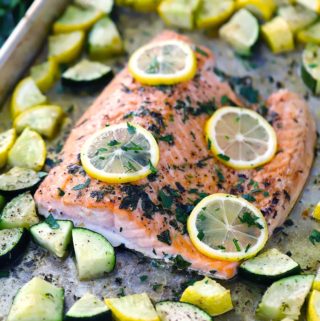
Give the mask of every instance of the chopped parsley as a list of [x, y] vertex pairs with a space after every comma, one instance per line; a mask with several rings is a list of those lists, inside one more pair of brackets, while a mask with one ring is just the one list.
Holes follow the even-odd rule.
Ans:
[[148, 278], [148, 276], [146, 275], [142, 275], [141, 277], [140, 275], [140, 280], [141, 282], [145, 282]]
[[195, 46], [195, 51], [200, 54], [206, 57], [208, 57], [208, 56], [207, 52], [206, 52], [199, 47], [197, 46]]
[[127, 123], [127, 128], [128, 132], [130, 135], [134, 135], [136, 132], [136, 127], [132, 125], [128, 122]]
[[113, 146], [119, 145], [121, 143], [116, 140], [111, 140], [108, 144], [108, 146], [112, 147]]
[[132, 164], [133, 163], [129, 161], [128, 160], [127, 165], [123, 166], [126, 168], [126, 172], [136, 172], [137, 170], [137, 168]]
[[58, 195], [61, 197], [65, 195], [64, 189], [63, 191], [60, 187], [57, 188], [58, 192]]
[[311, 233], [309, 237], [309, 241], [314, 245], [316, 244], [314, 243], [320, 243], [320, 233], [319, 231], [314, 229]]
[[150, 160], [149, 159], [148, 166], [149, 164], [149, 168], [151, 172], [151, 174], [156, 174], [157, 172], [157, 167], [156, 169]]
[[221, 159], [225, 161], [229, 161], [230, 159], [230, 157], [226, 155], [222, 154], [218, 154], [217, 156]]
[[200, 241], [202, 241], [204, 239], [205, 235], [203, 231], [201, 230], [200, 229], [197, 236]]
[[144, 149], [144, 148], [137, 144], [133, 142], [129, 142], [131, 143], [121, 146], [121, 149], [125, 151], [143, 151]]
[[173, 199], [172, 195], [168, 195], [164, 190], [165, 189], [161, 189], [158, 195], [162, 205], [165, 209], [170, 209], [173, 203]]
[[237, 251], [240, 252], [241, 250], [239, 243], [240, 242], [236, 239], [233, 239], [233, 242]]
[[243, 194], [242, 197], [246, 200], [250, 202], [255, 202], [256, 200], [257, 199], [253, 196], [249, 194]]
[[212, 144], [211, 139], [208, 138], [207, 145], [208, 150], [211, 150]]
[[249, 226], [247, 227], [255, 226], [259, 228], [259, 229], [263, 229], [263, 227], [260, 223], [256, 222], [259, 220], [259, 217], [249, 212], [244, 212], [242, 217], [239, 216], [239, 219], [241, 223], [246, 224]]
[[172, 243], [171, 238], [169, 230], [166, 230], [164, 231], [158, 235], [157, 234], [157, 239], [161, 242], [166, 243], [164, 244], [171, 245]]
[[52, 215], [51, 213], [45, 220], [45, 222], [49, 225], [51, 229], [59, 229], [60, 227], [60, 226], [56, 220]]
[[170, 259], [173, 263], [173, 268], [177, 270], [184, 270], [190, 267], [191, 265], [191, 263], [185, 260], [184, 259], [181, 255], [177, 255], [176, 257]]
[[170, 145], [173, 145], [174, 143], [174, 138], [172, 134], [170, 134], [163, 136], [159, 136], [159, 140], [162, 141], [166, 142]]
[[85, 182], [86, 183], [80, 184], [79, 184], [73, 187], [72, 190], [79, 191], [77, 190], [81, 190], [89, 186], [89, 185], [91, 181], [92, 180], [88, 178]]

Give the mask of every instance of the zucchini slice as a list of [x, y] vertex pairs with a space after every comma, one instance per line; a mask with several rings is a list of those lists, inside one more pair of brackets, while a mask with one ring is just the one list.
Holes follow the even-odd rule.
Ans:
[[63, 111], [60, 106], [50, 105], [41, 105], [43, 106], [34, 107], [29, 109], [18, 116], [14, 121], [14, 126], [19, 134], [21, 132], [28, 127], [31, 129], [48, 138], [52, 138], [56, 132], [59, 125], [62, 119], [63, 115]]
[[35, 203], [30, 193], [28, 192], [15, 197], [11, 200], [4, 208], [0, 217], [0, 229], [17, 228], [29, 228], [33, 225], [38, 223], [39, 219], [36, 212], [36, 208]]
[[206, 276], [203, 280], [195, 282], [194, 284], [187, 287], [183, 293], [180, 300], [182, 302], [193, 304], [206, 312], [211, 316], [215, 316], [223, 314], [233, 309], [233, 305], [231, 297], [230, 290], [226, 289], [217, 282], [207, 277]]
[[48, 48], [49, 54], [49, 58], [53, 57], [58, 63], [69, 63], [76, 59], [81, 53], [84, 43], [85, 37], [85, 33], [82, 31], [74, 31], [76, 32], [66, 33], [55, 35], [49, 37], [49, 43]]
[[112, 10], [114, 3], [114, 1], [112, 0], [75, 0], [75, 3], [85, 8], [91, 7], [101, 11], [107, 14], [109, 14]]
[[104, 17], [97, 22], [93, 27], [89, 34], [88, 39], [88, 50], [90, 58], [99, 60], [100, 59], [104, 59], [108, 57], [122, 53], [124, 48], [122, 40], [118, 30], [116, 26], [110, 18]]
[[31, 169], [22, 168], [18, 167], [14, 167], [8, 171], [0, 176], [0, 190], [7, 192], [16, 192], [25, 190], [31, 188], [35, 186], [41, 181], [41, 177], [38, 173]]
[[6, 200], [4, 196], [0, 194], [0, 214], [3, 209], [6, 203]]
[[295, 6], [291, 5], [286, 5], [288, 6], [283, 6], [278, 9], [278, 15], [282, 17], [286, 20], [290, 27], [290, 28], [294, 33], [309, 26], [311, 24], [317, 19], [317, 15], [315, 12], [304, 7], [299, 5]]
[[266, 283], [270, 283], [288, 276], [298, 274], [300, 271], [300, 266], [293, 259], [274, 248], [266, 251], [259, 255], [242, 263], [239, 269], [239, 273], [245, 277], [254, 281]]
[[160, 321], [156, 311], [150, 299], [146, 293], [136, 294], [122, 297], [118, 298], [114, 298], [106, 299], [105, 302], [112, 312], [112, 314], [116, 320], [144, 321]]
[[28, 242], [28, 235], [27, 231], [23, 228], [14, 228], [12, 229], [6, 229], [0, 230], [0, 266], [8, 265], [13, 262], [20, 257], [20, 256], [24, 251]]
[[35, 277], [21, 288], [18, 292], [15, 297], [8, 316], [7, 321], [28, 321], [32, 320], [51, 321], [63, 321], [64, 290], [49, 283], [38, 277]]
[[73, 88], [80, 88], [78, 87], [86, 88], [90, 87], [91, 89], [101, 87], [107, 85], [113, 77], [113, 72], [110, 67], [100, 63], [96, 62], [92, 62], [84, 59], [80, 62], [74, 66], [68, 69], [63, 73], [62, 77], [62, 81], [63, 85]]
[[104, 302], [100, 300], [95, 296], [89, 293], [87, 293], [70, 308], [66, 315], [65, 320], [68, 321], [111, 321], [112, 319], [111, 315], [111, 311]]
[[251, 49], [257, 41], [259, 36], [259, 26], [258, 21], [255, 16], [245, 9], [241, 9], [230, 19], [228, 23], [222, 26], [219, 31], [221, 38], [225, 39], [236, 51], [238, 54], [247, 56], [251, 54]]
[[167, 26], [172, 26], [179, 27], [184, 29], [188, 29], [190, 30], [194, 28], [194, 16], [193, 18], [194, 13], [200, 5], [200, 0], [164, 0], [159, 4], [158, 11], [160, 16]]
[[72, 231], [72, 235], [75, 254], [78, 272], [80, 280], [88, 280], [101, 277], [106, 273], [110, 272], [115, 268], [116, 258], [114, 249], [105, 237], [100, 234], [84, 228], [74, 228]]
[[164, 301], [156, 304], [156, 310], [161, 320], [162, 321], [212, 321], [212, 317], [202, 310], [197, 307], [193, 305], [188, 303], [168, 301]]
[[268, 321], [272, 320], [275, 321], [280, 321], [287, 317], [295, 320], [299, 319], [301, 308], [311, 288], [314, 279], [314, 275], [300, 275], [296, 276], [291, 276], [280, 280], [272, 284], [265, 293], [260, 303], [256, 312], [257, 315], [260, 319]]
[[17, 86], [16, 86], [12, 95], [11, 104], [11, 113], [14, 118], [19, 114], [32, 107], [43, 104], [47, 101], [47, 97], [43, 95], [37, 85], [33, 78], [27, 77], [19, 82]]
[[10, 129], [6, 131], [1, 133], [0, 134], [0, 168], [6, 165], [8, 154], [9, 151], [13, 145], [16, 139], [16, 130], [14, 129]]
[[46, 157], [46, 145], [44, 141], [40, 135], [36, 132], [28, 128], [25, 128], [22, 133], [17, 139], [8, 154], [8, 163], [12, 166], [20, 167], [25, 168], [29, 168], [37, 171], [41, 170], [44, 165]]
[[32, 226], [30, 229], [31, 234], [35, 242], [41, 246], [45, 248], [58, 257], [63, 258], [67, 254], [67, 250], [72, 238], [72, 233], [73, 223], [70, 221], [56, 220], [56, 226], [50, 226], [47, 222], [43, 222]]
[[302, 60], [301, 75], [304, 82], [307, 87], [316, 95], [320, 94], [320, 46], [311, 43], [306, 46], [303, 52], [302, 56]]
[[76, 31], [81, 30], [88, 30], [95, 22], [101, 18], [104, 14], [103, 12], [92, 7], [86, 7], [86, 8], [74, 6], [75, 5], [69, 5], [66, 9], [63, 14], [53, 25], [53, 29], [54, 33], [63, 33]]
[[34, 80], [41, 91], [44, 92], [48, 91], [53, 85], [56, 79], [58, 78], [59, 74], [59, 70], [57, 62], [52, 58], [50, 58], [45, 62], [41, 64], [33, 66], [30, 71], [31, 76]]

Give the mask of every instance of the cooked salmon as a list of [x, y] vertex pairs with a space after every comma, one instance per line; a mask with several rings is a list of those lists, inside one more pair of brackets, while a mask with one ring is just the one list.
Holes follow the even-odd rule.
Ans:
[[[36, 201], [40, 214], [47, 216], [51, 214], [58, 219], [70, 219], [79, 225], [85, 226], [103, 234], [115, 244], [122, 244], [149, 257], [164, 259], [199, 271], [204, 274], [214, 273], [215, 277], [228, 279], [234, 276], [237, 270], [237, 263], [214, 260], [199, 253], [190, 241], [186, 229], [186, 220], [194, 205], [204, 196], [218, 192], [229, 193], [249, 198], [263, 213], [268, 223], [270, 233], [285, 220], [303, 188], [309, 173], [313, 160], [316, 135], [314, 122], [305, 101], [296, 95], [285, 90], [273, 94], [265, 104], [268, 108], [266, 117], [275, 129], [278, 139], [278, 152], [271, 162], [258, 169], [237, 171], [225, 166], [212, 156], [204, 137], [204, 128], [205, 122], [226, 97], [238, 106], [242, 104], [227, 82], [221, 81], [214, 72], [214, 57], [206, 47], [197, 47], [196, 53], [198, 64], [198, 70], [194, 80], [173, 86], [144, 86], [134, 80], [125, 68], [102, 93], [96, 101], [85, 113], [77, 123], [66, 142], [60, 156], [62, 162], [52, 169], [35, 194]], [[90, 178], [83, 169], [79, 160], [79, 154], [82, 146], [88, 137], [108, 124], [114, 124], [129, 121], [140, 125], [152, 132], [159, 142], [160, 160], [157, 173], [133, 184], [124, 184], [112, 185]], [[189, 38], [167, 31], [152, 41], [176, 39], [192, 44]]]

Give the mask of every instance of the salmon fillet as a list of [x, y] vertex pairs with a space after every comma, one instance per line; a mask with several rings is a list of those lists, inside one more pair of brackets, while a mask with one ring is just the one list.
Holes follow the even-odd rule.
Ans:
[[[268, 223], [270, 236], [276, 227], [283, 223], [302, 190], [308, 176], [313, 160], [316, 135], [314, 123], [306, 103], [295, 94], [283, 90], [273, 94], [267, 102], [268, 112], [267, 116], [275, 130], [278, 138], [278, 153], [270, 163], [259, 169], [237, 171], [227, 167], [214, 158], [208, 149], [204, 136], [204, 125], [215, 109], [219, 107], [223, 95], [240, 106], [241, 102], [226, 82], [221, 82], [214, 72], [214, 57], [206, 47], [197, 47], [196, 53], [198, 64], [197, 74], [193, 80], [173, 86], [146, 87], [133, 80], [126, 67], [102, 93], [92, 106], [88, 109], [73, 129], [60, 155], [61, 163], [52, 169], [35, 194], [35, 198], [40, 214], [46, 216], [51, 214], [58, 219], [72, 219], [76, 224], [85, 226], [103, 234], [115, 245], [123, 244], [128, 248], [140, 252], [149, 257], [180, 263], [203, 274], [213, 273], [216, 278], [228, 279], [234, 276], [237, 270], [237, 263], [215, 260], [207, 257], [198, 252], [191, 242], [186, 231], [186, 221], [195, 203], [206, 195], [220, 192], [240, 195], [250, 199], [263, 213]], [[158, 140], [160, 151], [160, 161], [157, 173], [133, 184], [110, 185], [88, 177], [82, 168], [79, 159], [81, 147], [89, 136], [109, 124], [114, 124], [126, 121], [138, 124], [151, 131]], [[190, 39], [167, 30], [152, 41], [178, 39], [191, 44]]]

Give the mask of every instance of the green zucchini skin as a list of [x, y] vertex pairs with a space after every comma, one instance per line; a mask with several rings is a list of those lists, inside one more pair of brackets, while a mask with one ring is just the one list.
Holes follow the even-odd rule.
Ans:
[[8, 266], [16, 262], [24, 253], [29, 242], [30, 238], [30, 236], [27, 230], [23, 228], [17, 228], [17, 233], [19, 229], [20, 232], [21, 230], [21, 235], [18, 241], [13, 248], [6, 253], [2, 255], [0, 254], [0, 266]]
[[312, 92], [313, 94], [317, 94], [317, 89], [316, 91], [317, 85], [317, 80], [316, 80], [311, 76], [303, 65], [301, 67], [301, 76], [303, 81], [306, 85]]
[[298, 275], [301, 271], [300, 265], [288, 256], [282, 253], [276, 249], [272, 248], [255, 257], [244, 262], [240, 265], [239, 270], [239, 274], [245, 278], [255, 282], [270, 284], [281, 279], [294, 275]]
[[256, 283], [262, 283], [268, 285], [273, 283], [274, 282], [287, 277], [300, 274], [301, 270], [301, 266], [297, 266], [296, 268], [289, 271], [285, 273], [280, 274], [276, 276], [269, 276], [252, 273], [240, 267], [239, 268], [239, 275], [246, 279], [247, 279]]
[[62, 85], [72, 90], [84, 90], [92, 92], [101, 88], [107, 85], [112, 79], [114, 75], [113, 71], [110, 67], [97, 62], [87, 61], [89, 60], [83, 60], [74, 66], [66, 70], [62, 75], [61, 82], [62, 80]]
[[62, 84], [63, 86], [75, 91], [78, 90], [85, 90], [89, 92], [94, 92], [108, 85], [109, 83], [113, 78], [113, 72], [110, 72], [110, 73], [103, 75], [99, 78], [92, 80], [79, 80], [68, 78], [61, 78]]
[[0, 175], [0, 190], [2, 195], [6, 197], [11, 198], [16, 196], [24, 192], [28, 191], [35, 192], [40, 183], [42, 179], [39, 174], [34, 171], [30, 169], [25, 169], [14, 167], [6, 173]]
[[101, 314], [89, 317], [75, 317], [66, 315], [64, 319], [66, 321], [112, 321], [112, 315], [111, 311], [106, 311], [108, 312], [101, 313]]

